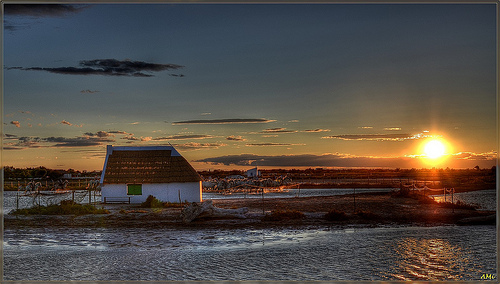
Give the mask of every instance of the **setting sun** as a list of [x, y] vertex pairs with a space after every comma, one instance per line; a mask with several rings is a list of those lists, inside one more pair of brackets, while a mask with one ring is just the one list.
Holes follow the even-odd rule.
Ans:
[[424, 148], [424, 153], [428, 158], [435, 159], [442, 157], [445, 153], [445, 146], [441, 141], [437, 140], [432, 140], [428, 142], [427, 142]]

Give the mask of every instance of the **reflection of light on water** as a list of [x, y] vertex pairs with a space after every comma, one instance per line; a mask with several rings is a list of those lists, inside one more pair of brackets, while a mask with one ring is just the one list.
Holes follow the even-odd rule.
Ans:
[[396, 265], [399, 272], [390, 275], [396, 278], [403, 280], [453, 280], [460, 279], [449, 272], [460, 270], [471, 261], [460, 247], [452, 245], [448, 241], [440, 239], [425, 239], [405, 238], [398, 243], [395, 249], [399, 257]]

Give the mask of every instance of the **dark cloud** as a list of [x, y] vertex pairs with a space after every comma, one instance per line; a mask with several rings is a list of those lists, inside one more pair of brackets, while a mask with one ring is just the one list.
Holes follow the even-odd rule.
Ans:
[[89, 132], [84, 133], [84, 135], [92, 137], [97, 137], [101, 138], [113, 136], [111, 133], [104, 131], [98, 131], [97, 133], [93, 133]]
[[86, 137], [67, 138], [63, 137], [49, 137], [44, 139], [44, 142], [55, 143], [57, 143], [52, 147], [80, 147], [97, 146], [107, 142], [113, 142], [116, 140], [96, 137], [96, 138], [86, 136]]
[[[202, 159], [194, 162], [203, 162], [216, 165], [237, 166], [288, 167], [338, 167], [343, 168], [352, 167], [371, 168], [369, 167], [394, 168], [422, 168], [422, 160], [418, 157], [383, 157], [361, 156], [356, 156], [338, 153], [334, 154], [329, 153], [321, 155], [306, 154], [294, 155], [280, 155], [276, 156], [247, 154], [222, 156]], [[483, 167], [490, 167], [496, 164], [497, 158], [497, 151], [485, 153], [459, 153], [452, 155], [454, 163], [458, 167], [472, 167], [479, 163]]]
[[298, 131], [294, 130], [286, 130], [286, 128], [268, 128], [270, 129], [266, 129], [259, 133], [261, 133], [261, 134], [278, 133], [295, 133]]
[[22, 29], [28, 28], [30, 26], [26, 25], [19, 25], [13, 24], [9, 21], [8, 20], [4, 20], [4, 30], [6, 31], [13, 32]]
[[80, 12], [84, 9], [88, 7], [88, 5], [79, 5], [57, 4], [14, 4], [4, 3], [4, 16], [20, 16], [43, 17], [62, 17], [70, 14], [74, 14]]
[[273, 122], [276, 120], [260, 119], [217, 119], [213, 120], [192, 120], [175, 122], [171, 123], [174, 125], [189, 124], [227, 124], [248, 123], [266, 123]]
[[53, 147], [78, 147], [99, 146], [104, 144], [102, 143], [110, 143], [115, 141], [115, 140], [103, 137], [94, 137], [85, 136], [81, 137], [70, 138], [62, 137], [49, 137], [45, 138], [37, 137], [19, 137], [17, 143], [10, 143], [6, 146], [10, 147], [9, 149], [3, 148], [9, 150], [30, 148]]
[[17, 139], [18, 136], [16, 135], [4, 133], [4, 139]]
[[114, 130], [112, 131], [108, 131], [108, 133], [115, 134], [131, 135], [133, 135], [133, 133], [128, 133], [124, 131], [118, 131]]
[[213, 136], [209, 135], [171, 135], [173, 136], [161, 137], [151, 139], [156, 141], [167, 140], [175, 140], [194, 139], [206, 139], [213, 138]]
[[87, 94], [92, 94], [100, 92], [101, 91], [94, 90], [96, 91], [94, 91], [87, 89], [88, 90], [84, 90], [80, 91], [80, 93]]
[[179, 69], [184, 67], [184, 66], [173, 64], [160, 64], [137, 61], [126, 60], [106, 59], [97, 59], [95, 60], [84, 60], [79, 62], [80, 67], [54, 67], [56, 68], [48, 67], [8, 67], [7, 70], [41, 71], [59, 74], [74, 75], [94, 75], [117, 76], [148, 77], [153, 77], [153, 75], [145, 72], [156, 72]]
[[347, 155], [337, 154], [311, 155], [313, 154], [291, 155], [268, 156], [249, 154], [244, 154], [240, 155], [231, 155], [209, 158], [198, 160], [195, 162], [204, 162], [214, 164], [220, 164], [229, 166], [233, 165], [240, 166], [258, 166], [281, 167], [392, 167], [404, 167], [404, 165], [412, 167], [418, 164], [416, 159], [406, 158], [402, 157], [396, 158], [357, 157]]

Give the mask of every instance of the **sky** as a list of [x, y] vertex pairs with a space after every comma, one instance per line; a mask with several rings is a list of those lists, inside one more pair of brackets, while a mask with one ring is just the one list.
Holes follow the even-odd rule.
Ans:
[[[4, 41], [3, 132], [2, 164], [6, 166], [25, 167], [73, 168], [79, 170], [101, 170], [104, 162], [106, 145], [125, 146], [173, 145], [197, 170], [267, 168], [374, 168], [471, 168], [477, 165], [487, 169], [497, 164], [496, 4], [167, 4], [163, 4], [21, 5], [6, 3], [4, 7], [3, 30]], [[431, 159], [425, 152], [425, 144], [432, 140], [440, 140], [445, 150], [439, 158]]]

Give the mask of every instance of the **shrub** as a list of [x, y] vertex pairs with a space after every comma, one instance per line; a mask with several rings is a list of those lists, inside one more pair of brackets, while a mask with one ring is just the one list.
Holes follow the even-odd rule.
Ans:
[[325, 214], [324, 218], [329, 221], [342, 221], [348, 219], [346, 214], [345, 212], [334, 209]]
[[149, 195], [146, 200], [145, 202], [141, 203], [140, 207], [145, 208], [181, 208], [188, 202], [182, 203], [162, 202], [155, 197], [151, 195]]
[[354, 214], [364, 219], [369, 220], [373, 220], [378, 218], [380, 217], [376, 214], [370, 211], [365, 211], [359, 210]]
[[19, 215], [75, 215], [98, 214], [109, 214], [110, 212], [105, 209], [98, 209], [94, 206], [86, 204], [86, 205], [79, 204], [72, 201], [62, 201], [59, 205], [39, 206], [23, 209], [19, 209], [15, 210], [10, 214]]
[[155, 197], [151, 195], [149, 195], [146, 200], [146, 201], [142, 203], [140, 207], [145, 208], [160, 208], [164, 207], [162, 202], [160, 201]]
[[305, 217], [305, 216], [302, 212], [295, 210], [276, 210], [271, 212], [272, 213], [265, 216], [264, 216], [263, 220], [266, 221], [279, 221], [297, 219], [301, 219]]

